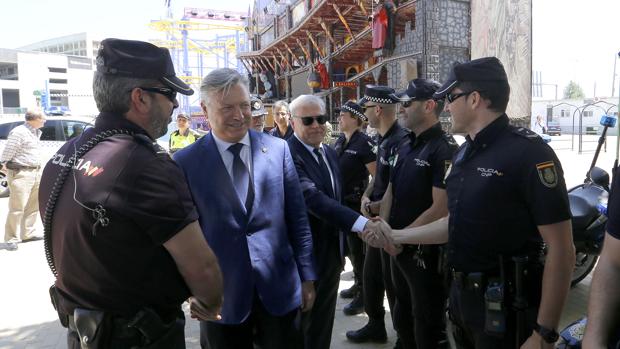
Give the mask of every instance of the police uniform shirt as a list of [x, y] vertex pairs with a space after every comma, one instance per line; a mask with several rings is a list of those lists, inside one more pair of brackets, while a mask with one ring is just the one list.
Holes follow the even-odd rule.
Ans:
[[400, 147], [391, 176], [392, 190], [392, 207], [389, 222], [394, 229], [401, 229], [412, 223], [415, 219], [432, 205], [433, 201], [432, 193], [433, 187], [445, 189], [444, 175], [451, 163], [452, 157], [457, 148], [457, 144], [451, 135], [447, 135], [442, 129], [439, 122], [416, 137], [412, 132], [409, 136], [409, 140]]
[[293, 134], [294, 133], [292, 128], [290, 124], [289, 124], [287, 128], [285, 135], [281, 135], [279, 129], [277, 125], [267, 132], [269, 134], [272, 136], [286, 140], [288, 140]]
[[396, 158], [399, 145], [406, 140], [406, 136], [410, 132], [398, 124], [399, 123], [395, 121], [393, 125], [384, 136], [379, 138], [378, 141], [376, 173], [374, 180], [373, 190], [369, 199], [372, 201], [377, 201], [381, 200], [388, 186], [390, 178], [390, 170]]
[[618, 214], [620, 211], [620, 180], [618, 180], [618, 174], [620, 174], [620, 170], [616, 170], [616, 172], [613, 177], [610, 195], [608, 201], [608, 220], [606, 228], [607, 232], [616, 239], [620, 239], [620, 214]]
[[483, 272], [497, 269], [500, 253], [506, 258], [527, 253], [540, 248], [541, 238], [536, 226], [557, 223], [571, 218], [566, 188], [560, 163], [552, 149], [536, 134], [526, 129], [510, 126], [508, 117], [504, 114], [478, 133], [473, 141], [469, 137], [456, 153], [446, 179], [450, 217], [449, 226], [448, 261], [455, 270], [467, 272]]
[[[136, 136], [117, 136], [105, 139], [79, 160], [67, 178], [61, 192], [53, 215], [52, 238], [53, 255], [58, 272], [57, 287], [71, 303], [63, 305], [61, 311], [71, 315], [74, 307], [79, 306], [91, 309], [99, 309], [130, 316], [144, 306], [149, 306], [166, 318], [174, 317], [190, 293], [172, 258], [162, 245], [190, 223], [197, 220], [198, 216], [182, 172], [166, 152], [147, 136], [144, 130], [118, 115], [103, 112], [96, 120], [95, 127], [85, 130], [81, 137], [66, 143], [50, 161], [45, 168], [40, 186], [41, 214], [45, 213], [45, 205], [61, 168], [66, 166], [69, 159], [80, 146], [100, 132], [115, 129], [126, 129], [135, 132]], [[109, 221], [107, 226], [96, 226], [92, 211], [98, 204], [102, 206]], [[74, 195], [75, 182], [77, 189]]]
[[[341, 171], [343, 183], [343, 193], [346, 202], [349, 195], [353, 195], [357, 192], [361, 196], [366, 188], [369, 173], [365, 165], [376, 161], [376, 155], [373, 151], [374, 145], [367, 135], [359, 131], [355, 131], [351, 136], [347, 144], [345, 135], [341, 134], [335, 143], [334, 147], [339, 158], [339, 166]], [[358, 198], [358, 207], [355, 208], [359, 210], [359, 203], [360, 199]]]

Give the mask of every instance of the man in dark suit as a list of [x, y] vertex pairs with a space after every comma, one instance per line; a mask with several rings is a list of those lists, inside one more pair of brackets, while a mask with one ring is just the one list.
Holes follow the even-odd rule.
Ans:
[[215, 69], [204, 78], [201, 88], [201, 107], [212, 128], [211, 132], [193, 144], [176, 153], [174, 157], [184, 172], [200, 216], [200, 225], [207, 240], [219, 259], [224, 281], [224, 300], [221, 321], [201, 322], [201, 347], [210, 349], [299, 348], [303, 346], [300, 322], [300, 310], [307, 311], [312, 308], [314, 297], [313, 281], [316, 277], [312, 253], [312, 238], [299, 181], [288, 146], [283, 140], [250, 130], [251, 112], [250, 98], [246, 79], [232, 69]]
[[327, 119], [324, 102], [318, 97], [310, 95], [300, 95], [290, 105], [294, 135], [288, 141], [298, 174], [307, 208], [310, 223], [317, 266], [318, 279], [315, 284], [316, 290], [316, 299], [313, 309], [303, 315], [304, 341], [306, 349], [328, 349], [330, 345], [340, 273], [344, 265], [344, 250], [345, 238], [343, 233], [360, 232], [367, 230], [380, 230], [380, 224], [367, 219], [343, 204], [342, 183], [337, 154], [333, 149], [322, 143], [326, 132]]

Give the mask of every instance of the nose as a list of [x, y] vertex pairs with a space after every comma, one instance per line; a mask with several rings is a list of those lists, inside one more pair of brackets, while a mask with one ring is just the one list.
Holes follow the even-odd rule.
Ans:
[[174, 98], [173, 102], [172, 100], [173, 104], [173, 109], [178, 108], [179, 106], [179, 104], [177, 98]]
[[450, 101], [449, 103], [446, 99], [443, 110], [445, 112], [450, 112], [449, 106], [450, 108]]

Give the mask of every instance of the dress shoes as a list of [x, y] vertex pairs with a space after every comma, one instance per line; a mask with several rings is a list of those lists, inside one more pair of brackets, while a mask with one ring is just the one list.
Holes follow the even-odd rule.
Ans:
[[387, 342], [387, 335], [384, 323], [383, 321], [371, 321], [366, 325], [359, 330], [351, 331], [347, 331], [346, 336], [348, 340], [355, 343], [374, 342], [379, 343], [383, 343]]
[[343, 308], [343, 313], [348, 316], [351, 316], [363, 313], [364, 311], [364, 307], [362, 294], [363, 293], [359, 292], [352, 301]]
[[358, 284], [354, 284], [354, 285], [347, 289], [341, 291], [340, 293], [340, 297], [345, 299], [354, 298], [359, 293], [360, 289], [359, 285]]

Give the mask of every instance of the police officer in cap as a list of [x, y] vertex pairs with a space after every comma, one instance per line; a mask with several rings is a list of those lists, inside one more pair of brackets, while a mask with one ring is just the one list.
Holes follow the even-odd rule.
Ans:
[[[374, 145], [370, 138], [361, 131], [362, 124], [368, 120], [361, 106], [351, 100], [340, 107], [338, 120], [341, 133], [334, 146], [339, 159], [339, 164], [342, 175], [344, 204], [359, 213], [361, 202], [361, 197], [368, 184], [369, 175], [375, 177], [376, 163], [376, 155], [373, 151]], [[353, 265], [354, 284], [351, 288], [341, 291], [340, 295], [344, 298], [353, 298], [352, 302], [343, 308], [343, 312], [347, 315], [355, 315], [363, 312], [363, 271], [365, 248], [363, 241], [358, 237], [351, 234], [347, 234], [348, 255]]]
[[170, 137], [169, 146], [169, 150], [171, 154], [193, 143], [202, 136], [198, 133], [190, 128], [191, 124], [191, 120], [188, 114], [180, 113], [177, 116], [177, 125], [178, 129], [171, 133]]
[[[526, 129], [511, 126], [505, 112], [510, 90], [506, 74], [501, 62], [495, 56], [455, 65], [446, 83], [434, 94], [435, 98], [446, 98], [446, 110], [452, 114], [453, 132], [466, 134], [466, 141], [456, 152], [446, 178], [449, 216], [424, 226], [393, 231], [393, 241], [397, 243], [420, 244], [439, 244], [448, 242], [448, 264], [451, 268], [450, 309], [451, 320], [457, 328], [456, 338], [461, 348], [551, 348], [558, 337], [557, 328], [568, 291], [575, 258], [567, 193], [559, 160], [551, 148], [536, 134]], [[543, 241], [546, 245], [546, 260], [542, 266]]]
[[265, 132], [264, 129], [265, 123], [265, 119], [267, 112], [264, 107], [263, 103], [258, 97], [252, 96], [250, 101], [251, 105], [252, 119], [251, 127], [258, 132]]
[[[363, 109], [371, 127], [377, 129], [379, 135], [376, 166], [376, 174], [371, 181], [362, 198], [361, 211], [365, 216], [370, 217], [379, 215], [380, 202], [387, 188], [389, 182], [391, 167], [396, 158], [399, 145], [407, 139], [408, 131], [399, 125], [396, 113], [400, 101], [395, 95], [394, 89], [384, 86], [367, 85], [363, 99], [359, 103]], [[383, 306], [384, 290], [387, 295], [389, 305], [392, 310], [394, 305], [389, 255], [380, 249], [368, 246], [365, 257], [363, 274], [364, 298], [364, 308], [369, 318], [368, 324], [357, 331], [349, 331], [345, 334], [349, 340], [355, 342], [385, 342], [387, 338], [384, 321], [385, 310]]]
[[50, 292], [63, 326], [68, 328], [68, 348], [185, 348], [184, 319], [181, 305], [189, 296], [192, 316], [201, 319], [218, 319], [222, 300], [222, 279], [217, 260], [204, 238], [197, 222], [198, 215], [182, 173], [165, 150], [158, 146], [155, 140], [165, 134], [173, 111], [178, 105], [176, 94], [192, 95], [192, 89], [176, 77], [168, 50], [145, 42], [114, 39], [101, 41], [93, 83], [94, 97], [100, 113], [93, 128], [87, 129], [81, 136], [66, 143], [48, 163], [43, 172], [40, 190], [40, 211], [44, 221], [47, 260], [58, 278]]
[[[434, 101], [433, 96], [440, 86], [437, 82], [426, 79], [415, 79], [409, 83], [407, 89], [397, 95], [403, 102], [399, 121], [403, 127], [411, 130], [407, 141], [400, 146], [397, 159], [392, 166], [390, 182], [382, 201], [382, 209], [387, 210], [388, 222], [394, 229], [421, 226], [446, 216], [448, 211], [444, 177], [457, 146], [455, 140], [444, 132], [438, 119], [443, 107], [443, 101]], [[392, 276], [396, 302], [393, 318], [403, 348], [434, 349], [447, 347], [447, 339], [445, 335], [444, 307], [447, 295], [444, 285], [440, 245], [405, 245], [401, 252], [392, 258]]]

